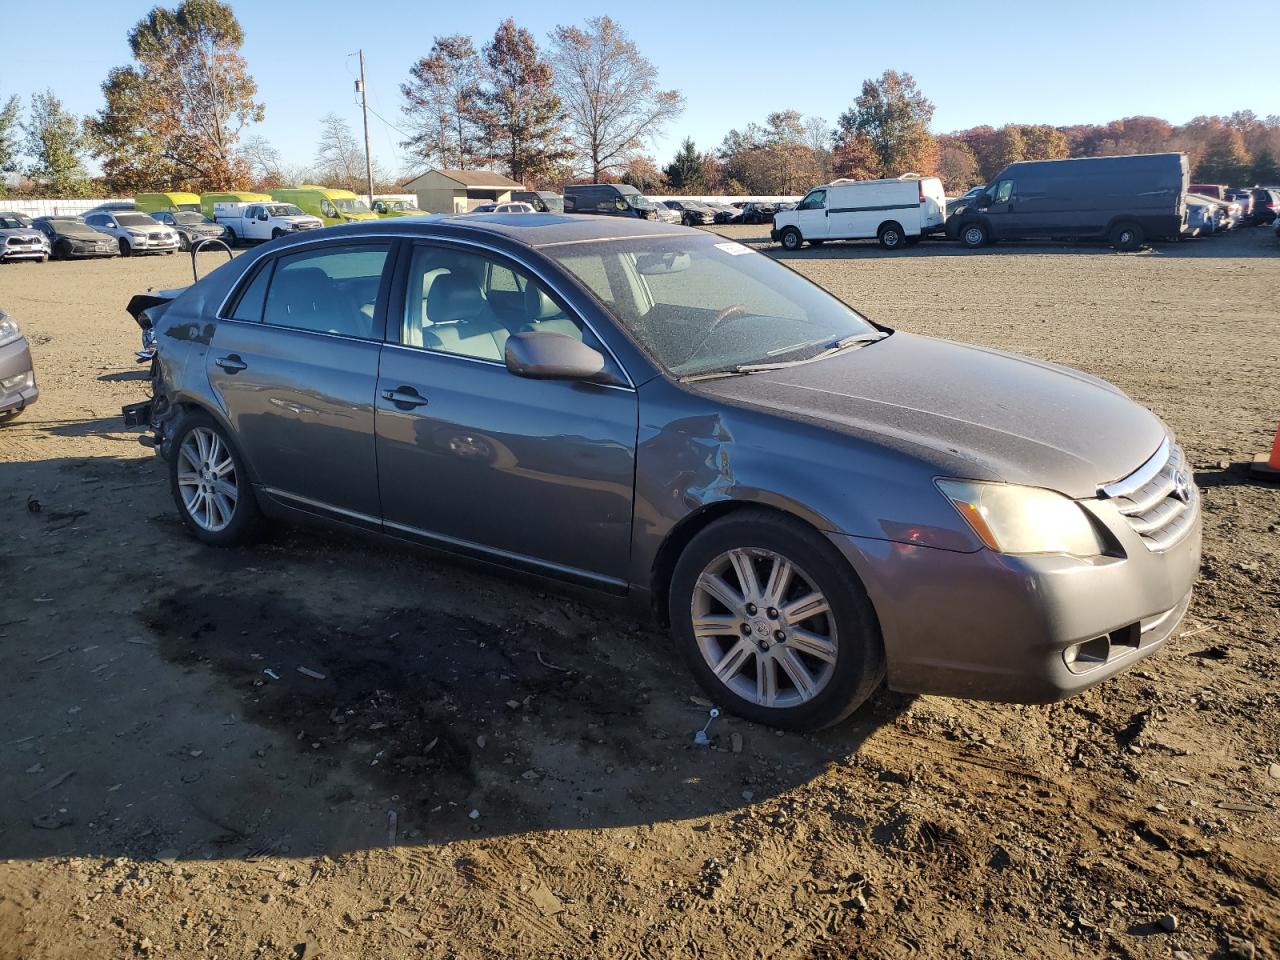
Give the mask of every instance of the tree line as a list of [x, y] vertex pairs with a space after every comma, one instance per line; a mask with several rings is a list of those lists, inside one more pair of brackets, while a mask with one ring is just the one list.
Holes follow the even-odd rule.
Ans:
[[[793, 109], [778, 110], [729, 132], [716, 147], [703, 151], [688, 137], [663, 167], [650, 153], [653, 143], [684, 111], [681, 92], [662, 88], [657, 70], [614, 19], [604, 15], [552, 29], [544, 43], [508, 17], [482, 45], [465, 35], [437, 36], [400, 85], [403, 146], [413, 173], [427, 166], [496, 169], [531, 187], [558, 189], [571, 182], [624, 181], [650, 193], [791, 195], [838, 177], [862, 179], [914, 173], [939, 175], [953, 194], [988, 180], [1010, 161], [1178, 150], [1189, 154], [1196, 180], [1241, 184], [1280, 182], [1280, 116], [1261, 118], [1248, 111], [1199, 117], [1179, 126], [1154, 117], [1132, 117], [1097, 125], [1004, 124], [938, 134], [930, 131], [935, 108], [909, 74], [891, 70], [863, 82], [858, 95], [834, 123]], [[51, 89], [33, 94], [25, 110], [15, 95], [0, 101], [0, 173], [22, 173], [21, 193], [66, 197], [176, 189], [202, 191], [313, 182], [363, 191], [364, 148], [344, 119], [333, 112], [322, 117], [311, 163], [288, 165], [267, 138], [248, 134], [266, 113], [243, 55], [243, 29], [224, 0], [183, 0], [173, 9], [157, 6], [128, 32], [132, 62], [112, 70], [102, 85], [104, 107], [86, 118], [71, 114]], [[374, 158], [375, 190], [390, 193], [411, 171], [392, 172]], [[102, 176], [88, 176], [88, 157], [97, 158]]]

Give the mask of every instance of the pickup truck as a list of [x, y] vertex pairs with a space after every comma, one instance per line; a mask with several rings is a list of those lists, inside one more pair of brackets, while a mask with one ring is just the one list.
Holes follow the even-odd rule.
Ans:
[[325, 225], [320, 218], [305, 213], [293, 204], [278, 202], [221, 202], [214, 204], [214, 221], [227, 229], [229, 242], [233, 245], [238, 242], [256, 242], [268, 240], [297, 231], [319, 229]]

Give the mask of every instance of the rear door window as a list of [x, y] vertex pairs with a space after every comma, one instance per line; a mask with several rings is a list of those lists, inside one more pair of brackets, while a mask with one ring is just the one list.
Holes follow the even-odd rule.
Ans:
[[356, 244], [343, 246], [328, 246], [278, 258], [267, 290], [262, 322], [277, 326], [367, 339], [375, 337], [374, 322], [378, 297], [389, 249], [385, 244]]

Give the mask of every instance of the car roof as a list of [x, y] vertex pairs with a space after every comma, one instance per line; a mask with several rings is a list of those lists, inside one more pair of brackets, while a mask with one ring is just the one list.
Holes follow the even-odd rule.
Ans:
[[429, 232], [436, 235], [481, 233], [510, 240], [533, 248], [555, 244], [611, 240], [652, 236], [656, 237], [694, 233], [705, 237], [705, 232], [657, 221], [607, 216], [545, 213], [497, 214], [472, 214], [462, 215], [433, 215], [396, 218], [392, 220], [355, 222], [330, 228], [328, 233], [355, 236], [363, 234], [423, 234], [423, 226], [430, 226]]

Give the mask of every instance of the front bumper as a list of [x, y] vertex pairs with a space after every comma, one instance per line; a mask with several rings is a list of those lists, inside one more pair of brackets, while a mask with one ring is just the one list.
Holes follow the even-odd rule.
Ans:
[[[1084, 690], [1154, 653], [1172, 635], [1186, 611], [1201, 560], [1201, 520], [1198, 515], [1184, 536], [1166, 551], [1152, 551], [1122, 522], [1105, 524], [1120, 543], [1125, 556], [1084, 560], [1063, 556], [1007, 556], [985, 549], [965, 554], [903, 543], [827, 534], [859, 574], [877, 611], [884, 640], [890, 687], [899, 691], [1018, 703], [1048, 703]], [[1080, 644], [1083, 655], [1071, 663], [1068, 651]]]
[[0, 261], [4, 261], [24, 259], [46, 259], [50, 254], [50, 248], [46, 245], [24, 246], [6, 246], [0, 246]]
[[16, 410], [21, 410], [36, 401], [38, 394], [30, 352], [26, 338], [21, 338], [15, 342], [0, 348], [0, 413], [7, 413]]
[[127, 238], [133, 252], [138, 253], [154, 253], [176, 251], [179, 247], [179, 243], [177, 238], [158, 240], [147, 238], [137, 238], [131, 236]]

